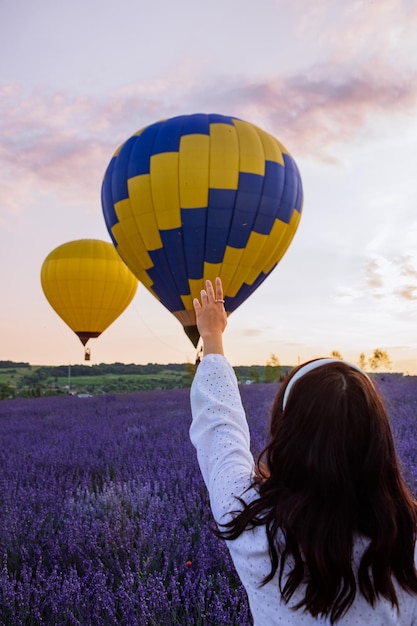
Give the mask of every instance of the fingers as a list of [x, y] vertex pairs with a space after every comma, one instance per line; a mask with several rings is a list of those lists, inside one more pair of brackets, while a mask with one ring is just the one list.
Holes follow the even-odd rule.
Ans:
[[217, 276], [215, 283], [216, 294], [215, 297], [216, 300], [223, 300], [223, 293], [222, 282], [220, 278], [218, 277]]
[[215, 295], [213, 286], [210, 280], [206, 280], [206, 293], [208, 302], [214, 302], [215, 298]]
[[195, 311], [197, 311], [209, 304], [223, 301], [223, 291], [221, 278], [217, 277], [215, 281], [215, 288], [210, 280], [206, 280], [206, 290], [202, 289], [200, 293], [201, 300], [201, 304], [197, 297], [193, 299], [193, 304]]

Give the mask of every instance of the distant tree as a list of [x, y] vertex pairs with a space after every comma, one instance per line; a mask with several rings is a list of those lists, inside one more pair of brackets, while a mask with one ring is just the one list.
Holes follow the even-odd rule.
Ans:
[[1, 382], [0, 385], [0, 400], [8, 399], [10, 398], [14, 398], [16, 395], [16, 389], [7, 383], [5, 382]]
[[250, 379], [252, 383], [259, 383], [260, 376], [259, 375], [259, 371], [257, 367], [253, 366], [251, 366], [249, 370], [249, 379]]
[[30, 364], [26, 362], [16, 362], [8, 360], [6, 361], [0, 361], [0, 368], [3, 369], [8, 369], [11, 367], [20, 367], [31, 368]]
[[381, 368], [389, 370], [391, 369], [392, 364], [388, 354], [386, 351], [379, 348], [373, 350], [373, 355], [369, 359], [369, 365], [372, 371], [376, 371]]
[[276, 355], [272, 353], [266, 363], [264, 375], [265, 382], [275, 382], [281, 379], [281, 368], [279, 360]]
[[187, 361], [185, 365], [185, 373], [188, 384], [191, 385], [195, 375], [197, 364], [194, 364], [189, 361]]
[[341, 354], [338, 350], [333, 350], [330, 352], [330, 356], [331, 358], [343, 360], [343, 358]]
[[366, 357], [365, 353], [362, 352], [359, 356], [358, 363], [359, 367], [363, 370], [365, 370], [366, 364]]
[[276, 367], [280, 365], [280, 363], [278, 358], [273, 352], [270, 356], [270, 357], [267, 362], [267, 365], [275, 366]]

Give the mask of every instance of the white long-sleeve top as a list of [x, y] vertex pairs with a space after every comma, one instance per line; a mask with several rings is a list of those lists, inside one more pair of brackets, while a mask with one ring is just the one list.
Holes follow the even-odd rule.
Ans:
[[[191, 389], [192, 423], [190, 429], [190, 438], [196, 449], [201, 472], [209, 493], [212, 512], [216, 523], [220, 525], [231, 518], [231, 513], [240, 508], [236, 496], [242, 497], [247, 502], [259, 496], [254, 488], [247, 490], [250, 485], [254, 469], [254, 460], [250, 450], [250, 435], [234, 371], [224, 356], [216, 354], [208, 354], [202, 360], [197, 370]], [[327, 620], [316, 619], [302, 610], [295, 611], [291, 609], [304, 594], [300, 589], [288, 605], [281, 601], [277, 576], [263, 587], [260, 582], [271, 570], [265, 527], [244, 531], [236, 540], [226, 541], [238, 575], [246, 591], [255, 626], [274, 626], [278, 625], [305, 626], [331, 623]], [[400, 614], [385, 599], [379, 600], [373, 609], [358, 591], [349, 612], [336, 624], [340, 626], [417, 626], [417, 596], [410, 595], [396, 585]], [[354, 566], [358, 567], [366, 542], [359, 538], [355, 544], [353, 557]]]

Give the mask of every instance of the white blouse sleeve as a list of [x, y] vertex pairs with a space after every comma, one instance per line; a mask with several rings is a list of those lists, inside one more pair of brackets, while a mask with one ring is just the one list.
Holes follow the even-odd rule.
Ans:
[[236, 499], [249, 487], [254, 469], [254, 461], [250, 449], [250, 435], [234, 371], [224, 356], [217, 354], [209, 354], [204, 357], [198, 367], [191, 389], [191, 408], [193, 420], [190, 429], [191, 442], [195, 446], [201, 471], [208, 490], [214, 519], [219, 523], [227, 521], [226, 515], [241, 508]]

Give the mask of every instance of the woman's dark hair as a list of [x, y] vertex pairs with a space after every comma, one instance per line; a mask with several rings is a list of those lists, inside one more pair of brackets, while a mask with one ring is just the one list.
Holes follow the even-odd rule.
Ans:
[[[263, 580], [264, 585], [278, 573], [279, 591], [287, 604], [298, 589], [305, 589], [304, 596], [293, 608], [307, 610], [314, 617], [329, 617], [332, 624], [342, 617], [353, 603], [357, 588], [372, 607], [380, 596], [399, 609], [393, 576], [404, 590], [417, 593], [417, 574], [414, 563], [417, 520], [417, 506], [401, 475], [390, 426], [384, 404], [371, 379], [342, 361], [336, 361], [316, 368], [294, 381], [284, 411], [282, 407], [286, 386], [299, 368], [295, 368], [280, 387], [273, 406], [269, 442], [258, 458], [254, 483], [260, 496], [249, 503], [240, 500], [242, 507], [216, 534], [231, 541], [247, 530], [265, 524], [272, 570]], [[352, 567], [353, 544], [360, 535], [367, 541], [356, 576]]]

